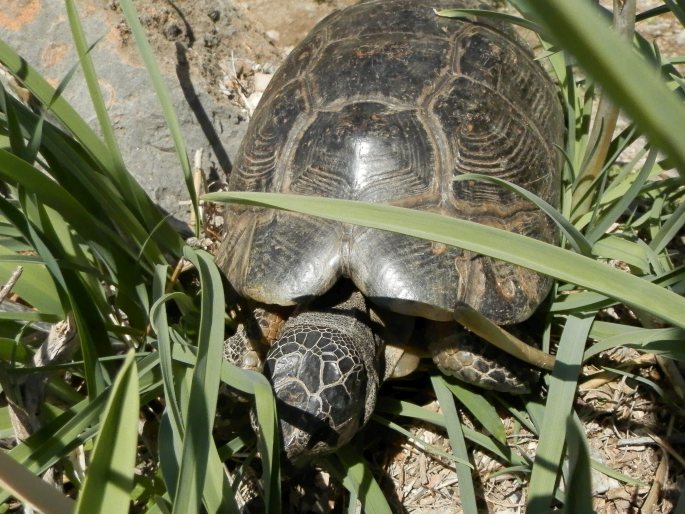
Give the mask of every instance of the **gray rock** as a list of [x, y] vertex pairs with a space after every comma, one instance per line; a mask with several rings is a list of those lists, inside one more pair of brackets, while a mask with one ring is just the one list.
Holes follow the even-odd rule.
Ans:
[[[111, 119], [126, 165], [152, 198], [165, 210], [184, 222], [188, 220], [188, 195], [177, 156], [159, 104], [146, 72], [133, 48], [132, 37], [127, 49], [121, 45], [121, 26], [117, 26], [115, 14], [103, 1], [78, 3], [89, 45], [100, 39], [91, 52]], [[189, 76], [184, 44], [176, 43], [176, 69], [168, 66], [163, 70], [191, 160], [195, 150], [203, 149], [205, 171], [214, 170], [222, 180], [230, 170], [231, 162], [246, 128], [240, 109], [224, 101], [218, 100], [209, 95], [203, 81]], [[0, 18], [0, 36], [54, 85], [58, 84], [77, 61], [63, 2], [48, 0], [33, 0], [22, 3], [21, 12], [12, 13], [12, 8]], [[93, 128], [99, 128], [82, 73], [76, 73], [64, 93], [65, 97]]]

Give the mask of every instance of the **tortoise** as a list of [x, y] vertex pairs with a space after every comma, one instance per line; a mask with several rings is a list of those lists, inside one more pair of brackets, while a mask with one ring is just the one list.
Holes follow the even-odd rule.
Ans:
[[[554, 224], [535, 205], [501, 186], [475, 180], [454, 181], [454, 177], [471, 172], [500, 177], [527, 189], [553, 205], [558, 205], [564, 115], [553, 83], [527, 47], [509, 27], [484, 19], [452, 19], [436, 16], [433, 7], [483, 7], [477, 0], [368, 0], [325, 17], [291, 53], [273, 77], [251, 119], [228, 183], [231, 191], [279, 192], [386, 203], [473, 221], [553, 243], [559, 238]], [[262, 370], [274, 387], [285, 460], [298, 466], [315, 456], [343, 446], [368, 420], [375, 406], [379, 385], [386, 379], [410, 373], [419, 361], [411, 346], [429, 350], [442, 373], [488, 389], [517, 393], [530, 389], [530, 371], [452, 321], [454, 309], [467, 304], [500, 326], [516, 325], [530, 317], [550, 291], [551, 279], [515, 265], [460, 249], [407, 236], [273, 209], [234, 205], [226, 209], [226, 233], [216, 258], [231, 285], [250, 305], [241, 311], [237, 333], [225, 342], [226, 358], [246, 368]]]

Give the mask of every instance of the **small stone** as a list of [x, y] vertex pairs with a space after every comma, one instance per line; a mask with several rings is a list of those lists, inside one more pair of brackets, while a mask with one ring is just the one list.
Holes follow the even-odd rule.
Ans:
[[212, 48], [218, 45], [220, 40], [218, 33], [214, 30], [204, 35], [204, 43], [205, 47], [210, 48]]
[[270, 40], [274, 42], [278, 42], [280, 39], [280, 34], [278, 31], [274, 30], [267, 30], [265, 34]]
[[254, 92], [261, 92], [265, 91], [271, 79], [272, 75], [264, 73], [259, 72], [254, 74], [253, 78], [254, 82]]
[[262, 96], [262, 92], [254, 91], [247, 99], [248, 106], [251, 112], [253, 112], [256, 108]]
[[266, 63], [262, 65], [262, 71], [267, 74], [272, 75], [274, 74], [276, 70], [276, 66], [274, 64], [270, 63]]
[[213, 10], [211, 10], [207, 15], [213, 22], [217, 22], [220, 18], [220, 11], [215, 9]]
[[169, 40], [174, 40], [178, 38], [183, 32], [181, 28], [174, 22], [170, 22], [164, 29], [164, 33], [165, 37]]

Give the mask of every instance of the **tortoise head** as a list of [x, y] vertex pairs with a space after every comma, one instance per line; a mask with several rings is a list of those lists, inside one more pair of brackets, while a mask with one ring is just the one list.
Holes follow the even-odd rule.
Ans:
[[374, 409], [379, 381], [377, 365], [377, 344], [371, 330], [348, 308], [323, 312], [304, 312], [289, 321], [280, 336], [267, 353], [264, 372], [273, 386], [277, 404], [283, 452], [286, 461], [296, 467], [301, 467], [315, 456], [330, 453], [348, 442], [367, 421]]

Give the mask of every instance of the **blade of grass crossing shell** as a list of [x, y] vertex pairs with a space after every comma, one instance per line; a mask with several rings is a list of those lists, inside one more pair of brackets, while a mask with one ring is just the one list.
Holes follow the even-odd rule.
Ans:
[[23, 503], [49, 514], [70, 514], [74, 512], [74, 504], [72, 500], [64, 495], [52, 486], [14, 460], [4, 452], [0, 452], [0, 485], [3, 490], [11, 494]]
[[476, 9], [443, 9], [441, 10], [436, 10], [436, 14], [443, 17], [456, 18], [481, 17], [490, 19], [497, 21], [519, 26], [530, 30], [538, 34], [545, 39], [549, 39], [546, 35], [545, 28], [528, 19], [517, 16], [510, 15], [502, 12], [490, 10]]
[[106, 513], [129, 513], [130, 495], [132, 491], [138, 438], [139, 404], [138, 379], [133, 350], [129, 352], [116, 378], [110, 394], [99, 433], [95, 445], [83, 488], [80, 493], [75, 514]]
[[569, 460], [569, 481], [566, 490], [563, 512], [570, 514], [595, 514], [592, 505], [592, 472], [588, 445], [583, 425], [579, 418], [573, 414], [568, 414], [566, 426], [567, 442], [567, 452]]
[[498, 185], [518, 194], [533, 203], [545, 213], [560, 229], [576, 252], [589, 256], [592, 250], [592, 245], [560, 212], [547, 202], [536, 195], [517, 185], [499, 178], [480, 174], [468, 173], [455, 178], [454, 181], [473, 180], [477, 180]]
[[356, 496], [363, 505], [363, 511], [367, 514], [391, 514], [392, 512], [380, 487], [374, 478], [368, 466], [358, 452], [348, 445], [335, 454], [341, 465], [342, 466], [335, 466], [334, 470], [341, 474], [340, 478], [346, 488], [350, 491], [352, 496]]
[[558, 470], [561, 463], [566, 436], [566, 428], [560, 428], [559, 420], [567, 418], [572, 409], [582, 362], [583, 351], [594, 317], [589, 315], [572, 315], [567, 318], [558, 348], [556, 364], [549, 381], [549, 391], [540, 432], [540, 438], [529, 485], [527, 513], [544, 512], [551, 508], [557, 479]]
[[213, 201], [228, 201], [256, 206], [281, 208], [345, 222], [402, 233], [462, 248], [517, 264], [554, 277], [618, 299], [669, 322], [685, 328], [685, 298], [657, 285], [594, 260], [534, 239], [484, 225], [427, 212], [380, 204], [369, 204], [357, 201], [268, 193], [209, 193], [203, 198]]
[[198, 234], [200, 220], [197, 193], [194, 186], [190, 164], [181, 129], [169, 93], [157, 66], [152, 50], [147, 40], [134, 7], [131, 0], [121, 0], [120, 4], [125, 17], [135, 39], [137, 47], [146, 67], [148, 74], [161, 104], [164, 116], [172, 137], [182, 170], [195, 215], [196, 225], [195, 229]]
[[653, 142], [663, 149], [674, 162], [681, 175], [685, 177], [685, 134], [682, 129], [685, 119], [685, 107], [677, 97], [669, 91], [651, 66], [633, 52], [632, 48], [621, 40], [618, 34], [608, 29], [606, 21], [599, 13], [597, 8], [588, 3], [563, 0], [529, 0], [528, 4], [537, 16], [537, 21], [553, 32], [556, 40], [573, 54], [583, 68], [599, 82], [628, 115], [638, 123]]
[[201, 306], [196, 365], [194, 369], [187, 415], [180, 469], [174, 501], [173, 514], [191, 514], [199, 512], [200, 504], [204, 489], [210, 454], [210, 446], [214, 445], [212, 434], [223, 354], [224, 312], [224, 298], [220, 275], [209, 254], [186, 247], [183, 254], [195, 267], [199, 275], [201, 286]]
[[469, 455], [467, 450], [461, 423], [454, 400], [454, 396], [450, 392], [442, 377], [432, 376], [431, 380], [436, 396], [444, 415], [446, 426], [453, 453], [461, 462], [454, 462], [458, 480], [459, 493], [463, 511], [468, 514], [476, 514], [478, 510], [474, 482], [471, 473], [472, 467], [461, 463], [465, 461], [470, 462]]

